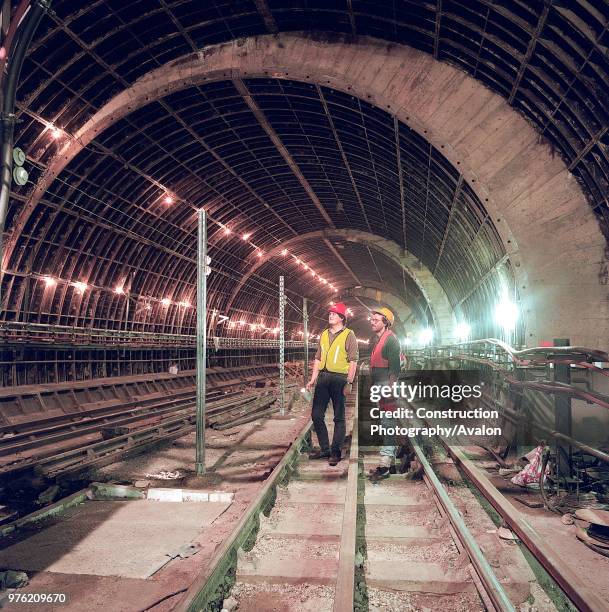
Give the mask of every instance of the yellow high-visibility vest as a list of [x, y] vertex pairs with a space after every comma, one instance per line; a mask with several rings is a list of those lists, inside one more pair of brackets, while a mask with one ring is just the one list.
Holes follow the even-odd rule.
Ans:
[[347, 374], [349, 369], [349, 363], [346, 348], [346, 340], [351, 330], [345, 327], [334, 339], [330, 344], [329, 335], [329, 330], [327, 329], [322, 332], [320, 339], [321, 358], [320, 361], [320, 370], [325, 369], [331, 372], [338, 373]]

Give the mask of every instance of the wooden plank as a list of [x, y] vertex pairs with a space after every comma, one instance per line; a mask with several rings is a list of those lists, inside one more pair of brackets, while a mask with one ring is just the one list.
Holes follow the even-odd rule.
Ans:
[[358, 488], [359, 466], [358, 423], [359, 385], [355, 383], [356, 392], [351, 441], [349, 456], [349, 465], [347, 475], [347, 487], [346, 491], [341, 540], [339, 552], [339, 563], [333, 607], [334, 612], [341, 612], [354, 609], [355, 567]]

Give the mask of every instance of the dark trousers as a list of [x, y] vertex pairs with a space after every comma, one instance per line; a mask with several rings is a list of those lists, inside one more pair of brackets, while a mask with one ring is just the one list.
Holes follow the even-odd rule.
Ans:
[[[395, 435], [383, 435], [380, 451], [381, 456], [395, 457], [398, 448]], [[389, 368], [375, 368], [374, 366], [371, 370], [372, 383], [376, 385], [389, 385]], [[391, 397], [389, 398], [381, 398], [378, 403], [379, 409], [385, 411], [393, 411], [397, 409], [398, 405], [395, 398]], [[386, 428], [390, 428], [394, 427], [398, 424], [395, 419], [385, 416], [382, 420], [382, 425]]]
[[[312, 419], [315, 431], [322, 451], [330, 450], [333, 455], [340, 455], [346, 434], [345, 415], [345, 397], [343, 393], [347, 379], [346, 375], [321, 371], [318, 377], [313, 400], [312, 411]], [[332, 444], [330, 448], [327, 428], [324, 419], [326, 410], [330, 399], [332, 400], [334, 417], [334, 430]]]

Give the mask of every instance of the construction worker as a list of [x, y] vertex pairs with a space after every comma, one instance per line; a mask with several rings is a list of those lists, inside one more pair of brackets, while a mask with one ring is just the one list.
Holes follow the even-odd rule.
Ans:
[[[328, 458], [330, 465], [337, 465], [341, 458], [346, 431], [345, 420], [345, 396], [351, 393], [357, 366], [358, 352], [357, 340], [353, 331], [346, 327], [347, 319], [347, 310], [344, 303], [335, 303], [329, 310], [328, 319], [329, 327], [321, 333], [311, 377], [306, 386], [308, 391], [315, 385], [312, 409], [312, 419], [320, 448], [309, 455], [311, 459]], [[325, 418], [325, 414], [330, 398], [332, 401], [334, 417], [334, 429], [332, 443], [330, 447]]]
[[[370, 370], [373, 385], [391, 385], [397, 381], [400, 371], [400, 347], [398, 339], [390, 328], [394, 323], [394, 316], [391, 310], [385, 307], [380, 307], [371, 311], [370, 322], [374, 334], [371, 345]], [[397, 447], [394, 439], [384, 439], [384, 443], [380, 450], [380, 461], [376, 469], [371, 471], [370, 476], [375, 480], [388, 477], [393, 463], [395, 459]], [[392, 411], [398, 407], [395, 398], [380, 398], [379, 409], [385, 411]], [[393, 424], [392, 419], [383, 418], [382, 425], [390, 428]]]

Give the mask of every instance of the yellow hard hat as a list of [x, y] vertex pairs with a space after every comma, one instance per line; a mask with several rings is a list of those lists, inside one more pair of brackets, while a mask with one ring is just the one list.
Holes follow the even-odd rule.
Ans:
[[391, 310], [385, 307], [382, 307], [372, 310], [373, 314], [374, 313], [380, 314], [386, 318], [391, 327], [394, 323], [394, 315]]

